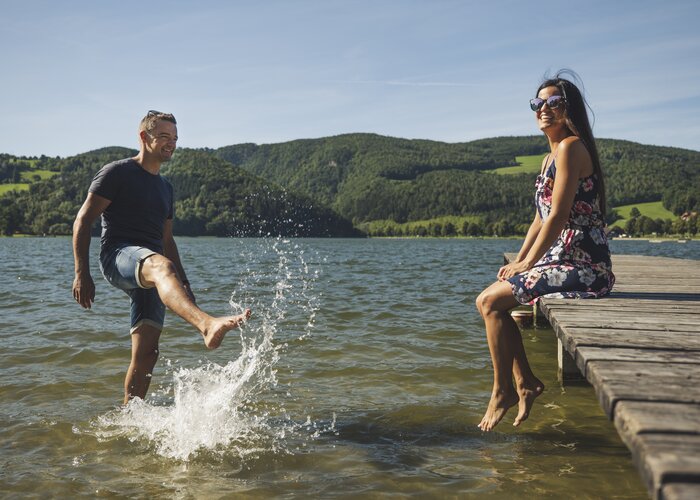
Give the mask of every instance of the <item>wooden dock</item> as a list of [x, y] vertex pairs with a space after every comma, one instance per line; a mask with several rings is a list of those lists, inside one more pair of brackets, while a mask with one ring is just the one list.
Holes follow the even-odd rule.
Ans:
[[[617, 279], [612, 295], [598, 300], [542, 299], [539, 303], [539, 312], [545, 316], [556, 333], [564, 359], [559, 362], [573, 363], [594, 388], [602, 408], [613, 421], [622, 439], [629, 449], [651, 496], [656, 499], [700, 499], [700, 261], [631, 255], [613, 255], [613, 270]], [[515, 254], [506, 254], [506, 260], [514, 259]]]

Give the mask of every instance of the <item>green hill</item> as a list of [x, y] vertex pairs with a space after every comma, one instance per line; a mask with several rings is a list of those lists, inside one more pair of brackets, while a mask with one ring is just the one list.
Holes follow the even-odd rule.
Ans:
[[[489, 221], [509, 217], [514, 225], [525, 223], [532, 217], [532, 186], [548, 146], [543, 136], [504, 137], [452, 144], [429, 141], [397, 139], [369, 134], [348, 134], [334, 137], [257, 146], [252, 144], [230, 146], [211, 151], [216, 155], [257, 175], [276, 181], [294, 191], [303, 193], [330, 206], [344, 217], [353, 220], [355, 224], [390, 220], [399, 223], [431, 219], [447, 215], [466, 216], [478, 214]], [[700, 186], [700, 152], [682, 149], [643, 145], [627, 141], [601, 139], [597, 142], [606, 179], [608, 206], [661, 201], [666, 208], [677, 215], [698, 205], [696, 186]]]
[[490, 174], [497, 168], [516, 166], [515, 156], [545, 153], [547, 144], [543, 137], [511, 137], [452, 144], [433, 141], [400, 139], [370, 134], [348, 134], [328, 138], [301, 140], [278, 144], [256, 146], [249, 144], [225, 147], [212, 152], [218, 156], [266, 179], [274, 180], [294, 191], [299, 192], [330, 206], [344, 217], [359, 223], [375, 220], [392, 220], [400, 223], [449, 215], [463, 216], [477, 213], [497, 217], [516, 212], [530, 206], [531, 179], [527, 176], [502, 178]]
[[[163, 174], [171, 179], [177, 192], [175, 234], [244, 234], [352, 235], [357, 227], [371, 234], [521, 234], [533, 217], [533, 185], [542, 160], [548, 149], [544, 136], [501, 137], [461, 143], [401, 139], [371, 134], [348, 134], [332, 137], [298, 140], [277, 144], [239, 144], [216, 149], [179, 149], [171, 162], [164, 166]], [[126, 148], [106, 148], [68, 158], [30, 159], [2, 155], [5, 177], [0, 179], [7, 187], [29, 179], [28, 191], [0, 194], [0, 230], [4, 233], [67, 234], [95, 171], [107, 162], [136, 154]], [[601, 139], [597, 142], [605, 175], [609, 208], [654, 203], [666, 209], [662, 217], [700, 209], [700, 151], [644, 145], [625, 141]], [[618, 216], [610, 209], [610, 223]]]
[[[637, 218], [647, 218], [655, 221], [660, 220], [666, 220], [677, 221], [678, 217], [662, 206], [662, 201], [654, 202], [641, 203], [615, 207], [614, 210], [616, 214], [620, 218], [615, 220], [610, 227], [617, 227], [623, 230], [629, 227], [629, 220]], [[653, 233], [661, 230], [658, 223]], [[633, 209], [637, 209], [638, 213], [635, 217]]]
[[547, 154], [537, 154], [539, 155], [517, 156], [515, 158], [516, 166], [498, 168], [493, 171], [500, 175], [509, 175], [525, 173], [526, 174], [539, 174], [542, 168], [542, 163], [546, 155]]
[[[174, 186], [176, 199], [174, 231], [180, 235], [213, 235], [218, 236], [241, 235], [328, 236], [352, 236], [360, 234], [345, 220], [330, 209], [238, 168], [210, 154], [194, 150], [180, 149], [161, 172]], [[32, 183], [27, 191], [7, 193], [0, 198], [0, 228], [4, 234], [71, 234], [73, 220], [86, 196], [91, 181], [98, 169], [112, 161], [136, 155], [136, 150], [112, 147], [102, 149], [56, 161], [52, 166], [61, 172], [57, 176]]]

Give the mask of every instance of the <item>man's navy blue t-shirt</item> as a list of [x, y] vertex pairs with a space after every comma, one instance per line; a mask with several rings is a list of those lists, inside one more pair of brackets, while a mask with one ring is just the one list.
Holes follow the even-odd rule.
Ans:
[[88, 191], [112, 201], [102, 215], [102, 228], [101, 243], [103, 248], [116, 243], [126, 243], [143, 246], [159, 253], [163, 251], [163, 231], [165, 220], [173, 218], [174, 195], [172, 185], [161, 176], [151, 174], [145, 170], [133, 159], [124, 159], [105, 165], [95, 176]]

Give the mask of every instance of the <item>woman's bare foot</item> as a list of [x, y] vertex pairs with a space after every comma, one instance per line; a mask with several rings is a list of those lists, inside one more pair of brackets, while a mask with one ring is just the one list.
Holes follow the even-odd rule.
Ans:
[[500, 392], [493, 392], [486, 412], [481, 422], [478, 426], [481, 430], [487, 432], [492, 430], [500, 421], [505, 415], [509, 408], [517, 404], [519, 400], [518, 394], [514, 391], [498, 391]]
[[227, 332], [238, 327], [250, 317], [251, 313], [250, 309], [246, 309], [244, 313], [239, 315], [214, 318], [202, 333], [206, 347], [209, 349], [215, 349], [220, 346]]
[[527, 385], [519, 386], [518, 388], [519, 402], [518, 400], [519, 409], [518, 414], [515, 419], [513, 425], [517, 427], [528, 418], [531, 409], [536, 398], [544, 392], [544, 384], [539, 379], [535, 379], [535, 381]]

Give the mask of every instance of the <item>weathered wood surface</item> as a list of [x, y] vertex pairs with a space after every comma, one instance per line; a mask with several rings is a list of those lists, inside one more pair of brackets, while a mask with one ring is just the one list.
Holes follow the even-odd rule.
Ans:
[[[581, 372], [593, 386], [603, 409], [614, 422], [624, 442], [629, 448], [652, 497], [670, 499], [700, 499], [700, 261], [629, 255], [613, 255], [613, 270], [617, 278], [613, 293], [604, 299], [588, 300], [543, 298], [538, 307], [550, 323], [563, 347], [572, 357]], [[506, 260], [512, 260], [515, 255], [507, 253]]]

